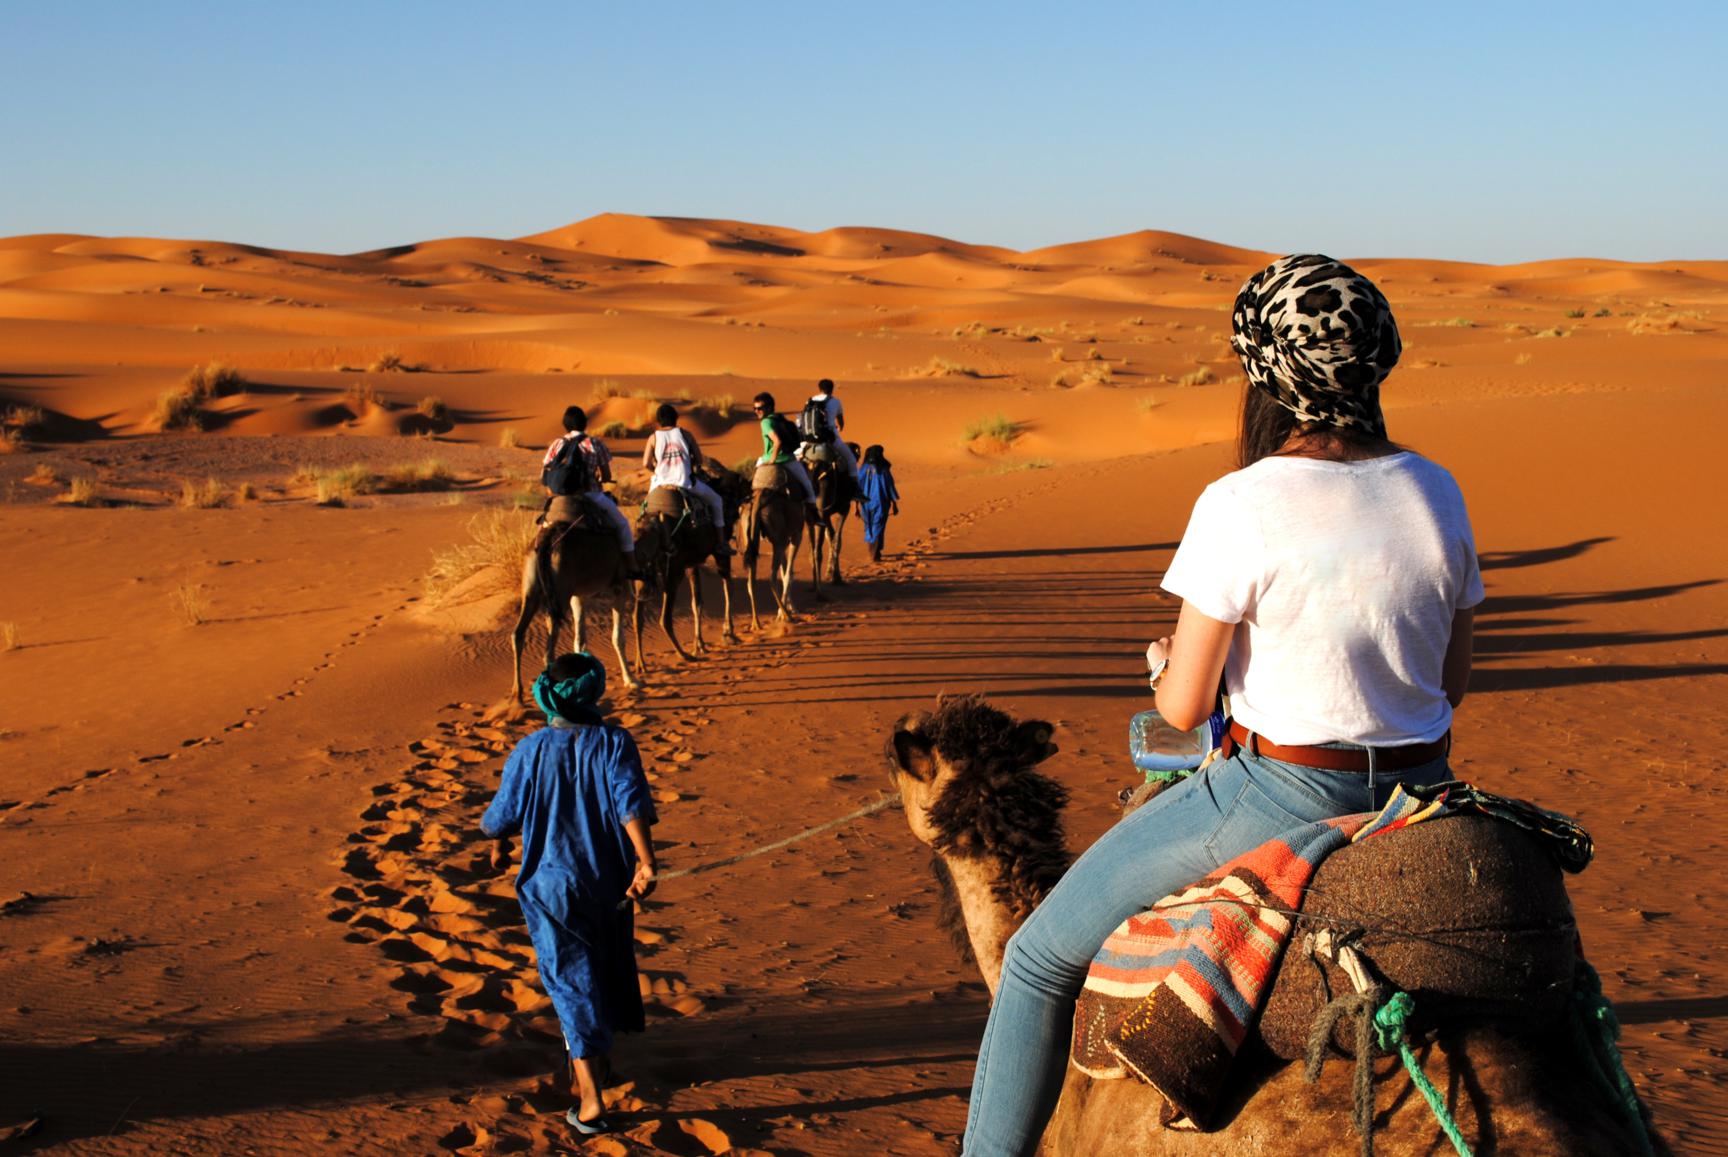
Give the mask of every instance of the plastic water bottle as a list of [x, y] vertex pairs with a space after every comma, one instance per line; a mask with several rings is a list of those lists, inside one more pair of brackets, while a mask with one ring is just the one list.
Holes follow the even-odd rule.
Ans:
[[1196, 727], [1186, 731], [1175, 728], [1154, 708], [1136, 713], [1129, 723], [1129, 744], [1132, 761], [1137, 768], [1148, 773], [1184, 771], [1198, 768], [1213, 749], [1222, 741], [1223, 715], [1214, 713]]

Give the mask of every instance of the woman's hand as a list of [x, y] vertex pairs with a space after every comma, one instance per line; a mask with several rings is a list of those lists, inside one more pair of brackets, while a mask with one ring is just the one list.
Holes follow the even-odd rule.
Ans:
[[645, 862], [638, 862], [632, 881], [625, 894], [628, 899], [640, 900], [651, 894], [656, 885], [657, 875], [656, 866]]

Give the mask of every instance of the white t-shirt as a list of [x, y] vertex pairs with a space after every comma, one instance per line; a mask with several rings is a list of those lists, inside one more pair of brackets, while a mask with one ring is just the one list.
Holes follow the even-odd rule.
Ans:
[[1278, 745], [1310, 745], [1335, 742], [1389, 747], [1435, 740], [1449, 730], [1452, 714], [1440, 681], [1454, 613], [1484, 600], [1473, 535], [1460, 489], [1445, 469], [1413, 453], [1403, 452], [1375, 459], [1343, 463], [1295, 457], [1269, 457], [1210, 484], [1200, 497], [1161, 586], [1213, 620], [1239, 624], [1231, 642], [1225, 674], [1234, 719]]
[[808, 400], [823, 402], [827, 413], [830, 425], [838, 436], [843, 422], [844, 410], [841, 400], [836, 395], [826, 395], [818, 391]]
[[688, 488], [691, 484], [691, 466], [689, 448], [684, 432], [676, 427], [655, 430], [654, 434], [655, 444], [655, 466], [650, 488], [671, 487]]

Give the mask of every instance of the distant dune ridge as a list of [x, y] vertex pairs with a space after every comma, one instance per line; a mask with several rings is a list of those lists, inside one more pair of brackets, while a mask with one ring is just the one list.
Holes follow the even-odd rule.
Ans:
[[[447, 437], [491, 440], [506, 421], [545, 439], [565, 399], [611, 377], [662, 397], [746, 396], [778, 381], [794, 393], [819, 375], [847, 381], [856, 407], [905, 393], [930, 420], [902, 435], [901, 453], [941, 458], [972, 452], [955, 433], [1002, 389], [1032, 390], [1017, 448], [1026, 454], [1101, 456], [1223, 435], [1219, 404], [1196, 390], [1233, 395], [1240, 376], [1227, 347], [1228, 308], [1239, 283], [1274, 255], [1154, 229], [1020, 252], [908, 231], [847, 227], [812, 232], [747, 222], [607, 213], [515, 240], [456, 236], [338, 256], [224, 242], [47, 234], [0, 239], [0, 331], [14, 378], [0, 380], [0, 402], [44, 407], [54, 430], [130, 434], [146, 431], [157, 396], [190, 367], [216, 360], [242, 367], [260, 388], [210, 403], [205, 427], [241, 434], [413, 432], [400, 411], [412, 409], [423, 384], [372, 370], [389, 360], [436, 375], [450, 408]], [[1705, 336], [1681, 356], [1687, 366], [1719, 354], [1713, 314], [1728, 293], [1728, 262], [1634, 264], [1580, 258], [1498, 267], [1434, 260], [1355, 260], [1391, 297], [1407, 338], [1406, 372], [1388, 390], [1389, 407], [1460, 394], [1582, 387], [1621, 379], [1643, 357], [1638, 337]], [[369, 411], [339, 404], [355, 375], [363, 373], [384, 401]], [[1076, 412], [1069, 390], [1108, 388]], [[32, 371], [77, 372], [74, 378], [26, 380]]]

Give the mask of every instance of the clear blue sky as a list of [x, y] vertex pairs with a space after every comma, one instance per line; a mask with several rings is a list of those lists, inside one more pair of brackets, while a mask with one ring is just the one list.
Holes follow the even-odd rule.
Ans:
[[344, 252], [455, 234], [521, 236], [604, 211], [736, 218], [811, 229], [848, 224], [915, 229], [1019, 249], [1157, 227], [1268, 250], [1511, 261], [1557, 256], [1728, 258], [1728, 127], [1721, 70], [1728, 55], [1728, 4], [1714, 3], [1177, 3], [739, 2], [529, 3], [0, 0], [0, 235], [54, 231], [208, 238]]

